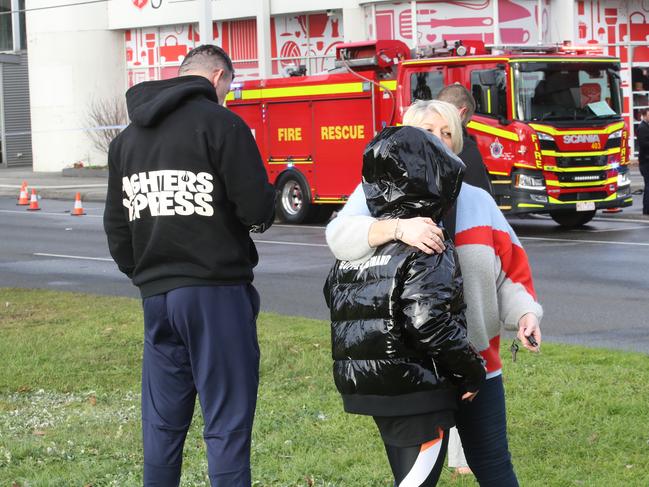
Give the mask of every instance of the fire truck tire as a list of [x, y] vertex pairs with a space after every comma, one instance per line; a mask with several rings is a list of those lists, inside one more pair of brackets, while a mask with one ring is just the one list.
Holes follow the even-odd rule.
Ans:
[[567, 211], [551, 211], [550, 214], [553, 220], [561, 226], [569, 228], [574, 228], [582, 226], [590, 222], [596, 213], [596, 210], [587, 212]]
[[300, 173], [292, 172], [282, 175], [276, 185], [278, 193], [276, 211], [278, 217], [284, 222], [297, 224], [306, 222], [313, 218], [314, 214], [316, 213], [317, 207], [311, 203], [310, 193], [304, 177]]

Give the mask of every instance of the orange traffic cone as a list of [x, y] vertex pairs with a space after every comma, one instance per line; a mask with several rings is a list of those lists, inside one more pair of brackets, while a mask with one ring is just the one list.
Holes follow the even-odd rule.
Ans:
[[82, 206], [81, 197], [79, 192], [76, 192], [74, 207], [71, 213], [72, 216], [81, 216], [86, 214]]
[[35, 189], [32, 189], [31, 197], [29, 207], [26, 209], [29, 211], [36, 211], [41, 209], [39, 206], [37, 194]]
[[27, 185], [24, 181], [21, 187], [17, 205], [24, 206], [29, 205], [29, 199], [27, 191]]

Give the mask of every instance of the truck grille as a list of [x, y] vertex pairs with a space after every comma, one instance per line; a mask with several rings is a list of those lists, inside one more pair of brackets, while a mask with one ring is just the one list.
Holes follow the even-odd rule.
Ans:
[[595, 200], [606, 199], [607, 193], [603, 191], [592, 191], [590, 192], [568, 193], [558, 195], [557, 199], [563, 202]]
[[591, 183], [606, 180], [606, 171], [601, 171], [593, 172], [592, 170], [587, 172], [565, 173], [558, 173], [557, 176], [558, 180], [563, 183]]
[[608, 157], [606, 156], [586, 156], [582, 157], [556, 157], [556, 163], [557, 167], [565, 168], [570, 167], [602, 166], [606, 166]]

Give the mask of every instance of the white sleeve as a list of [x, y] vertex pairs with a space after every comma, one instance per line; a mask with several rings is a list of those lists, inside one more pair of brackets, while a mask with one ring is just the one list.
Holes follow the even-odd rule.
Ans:
[[326, 241], [331, 251], [337, 259], [348, 261], [364, 261], [371, 257], [376, 250], [369, 245], [368, 239], [370, 226], [377, 220], [370, 215], [361, 183], [359, 184], [337, 216], [326, 226]]

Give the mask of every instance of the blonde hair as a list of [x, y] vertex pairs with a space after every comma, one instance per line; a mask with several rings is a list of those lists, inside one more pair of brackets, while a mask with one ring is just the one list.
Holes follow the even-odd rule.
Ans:
[[451, 134], [451, 148], [453, 153], [458, 154], [461, 152], [463, 145], [462, 124], [460, 118], [458, 109], [450, 103], [438, 100], [417, 100], [409, 107], [403, 116], [403, 125], [421, 127], [429, 113], [435, 113], [441, 116], [447, 122], [449, 130]]

